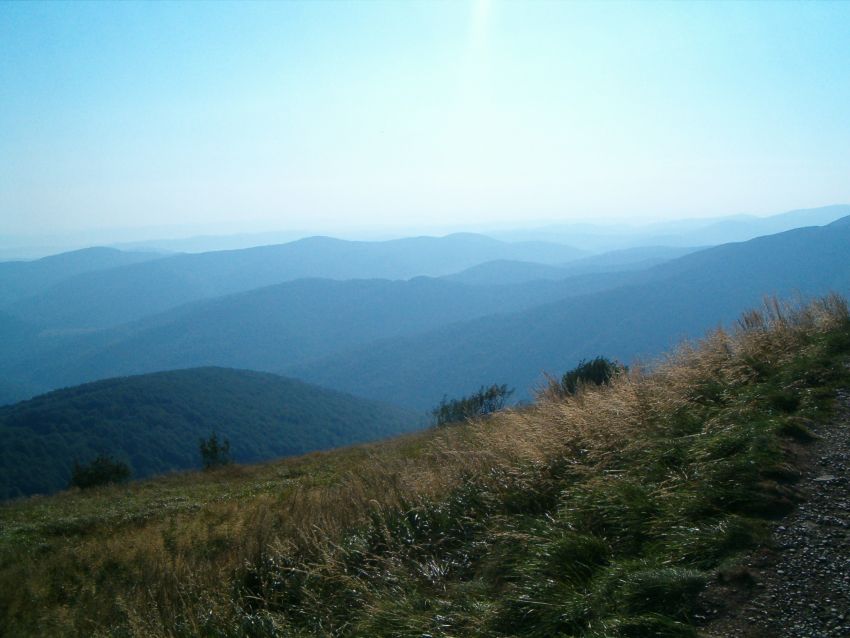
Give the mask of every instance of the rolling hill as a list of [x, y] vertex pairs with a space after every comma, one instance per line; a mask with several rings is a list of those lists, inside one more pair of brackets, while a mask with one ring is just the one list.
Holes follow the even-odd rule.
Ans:
[[419, 333], [463, 320], [525, 309], [557, 299], [622, 285], [625, 276], [613, 273], [508, 286], [469, 286], [439, 279], [420, 277], [405, 281], [304, 279], [188, 304], [119, 328], [79, 334], [53, 331], [42, 333], [32, 329], [13, 352], [11, 343], [2, 344], [4, 357], [0, 358], [0, 373], [23, 388], [31, 388], [30, 393], [13, 397], [19, 400], [40, 391], [115, 376], [179, 368], [212, 365], [274, 371], [336, 353], [351, 350], [377, 340]]
[[627, 362], [659, 353], [683, 337], [693, 337], [716, 325], [733, 320], [744, 309], [758, 304], [765, 295], [796, 295], [811, 296], [833, 291], [845, 294], [850, 290], [850, 226], [845, 218], [828, 226], [804, 228], [700, 251], [660, 265], [643, 274], [644, 282], [558, 301], [511, 314], [495, 315], [447, 326], [424, 334], [385, 340], [361, 349], [284, 370], [287, 374], [369, 398], [390, 397], [399, 404], [424, 409], [434, 406], [444, 396], [462, 396], [485, 384], [506, 383], [517, 388], [518, 397], [528, 397], [531, 389], [544, 381], [544, 373], [557, 374], [575, 365], [581, 359], [603, 354]]
[[559, 244], [540, 242], [509, 243], [474, 234], [456, 234], [443, 237], [420, 237], [378, 242], [354, 242], [322, 237], [313, 237], [284, 244], [229, 251], [175, 255], [151, 261], [76, 275], [38, 293], [8, 305], [6, 311], [39, 327], [55, 329], [96, 329], [118, 325], [158, 313], [188, 302], [239, 292], [302, 278], [354, 279], [367, 278], [405, 279], [423, 275], [437, 276], [459, 271], [476, 264], [497, 259], [529, 260], [544, 263], [561, 263], [586, 254], [578, 249]]
[[[844, 219], [824, 227], [813, 227], [698, 251], [645, 270], [586, 274], [559, 281], [541, 280], [508, 285], [466, 285], [443, 279], [415, 278], [405, 281], [304, 279], [190, 303], [116, 328], [92, 331], [40, 330], [11, 316], [5, 319], [22, 338], [3, 341], [0, 365], [6, 402], [55, 388], [116, 376], [196, 366], [226, 366], [282, 373], [372, 399], [386, 399], [417, 409], [429, 409], [444, 395], [464, 395], [483, 384], [508, 382], [524, 397], [546, 372], [557, 373], [586, 357], [604, 354], [626, 360], [659, 352], [679, 337], [693, 335], [730, 318], [768, 293], [808, 295], [847, 288], [850, 225]], [[143, 306], [146, 299], [140, 291], [136, 302]], [[632, 258], [641, 256], [640, 251], [627, 251]], [[150, 267], [167, 259], [138, 265]]]
[[534, 240], [562, 241], [597, 252], [601, 252], [645, 246], [682, 246], [713, 245], [743, 241], [770, 234], [774, 234], [801, 227], [825, 225], [850, 214], [850, 205], [843, 204], [807, 209], [801, 209], [764, 217], [749, 215], [739, 215], [719, 218], [691, 219], [658, 222], [641, 226], [589, 224], [552, 225], [536, 229], [528, 229], [493, 234], [496, 237], [511, 241]]
[[272, 374], [220, 368], [200, 368], [105, 380], [52, 392], [21, 403], [0, 408], [0, 498], [56, 491], [67, 486], [74, 459], [84, 463], [99, 454], [109, 454], [130, 464], [135, 478], [199, 467], [198, 440], [215, 432], [231, 441], [233, 458], [238, 462], [250, 462], [374, 440], [416, 429], [422, 425], [422, 416], [398, 408], [361, 399]]
[[590, 274], [557, 281], [542, 280], [503, 286], [470, 286], [442, 279], [416, 278], [406, 281], [305, 279], [193, 303], [118, 328], [80, 334], [30, 331], [20, 346], [5, 343], [0, 372], [12, 387], [5, 389], [8, 398], [17, 390], [32, 393], [103, 378], [178, 368], [215, 365], [278, 372], [358, 395], [421, 409], [431, 408], [442, 397], [466, 394], [483, 384], [506, 382], [517, 387], [519, 397], [527, 397], [529, 388], [542, 381], [543, 372], [558, 373], [583, 358], [603, 354], [627, 360], [661, 351], [678, 337], [692, 335], [735, 316], [741, 309], [758, 302], [763, 294], [817, 294], [832, 289], [845, 290], [848, 282], [848, 227], [840, 222], [694, 252], [646, 270]]
[[539, 280], [560, 280], [579, 275], [642, 270], [696, 251], [701, 248], [689, 247], [647, 246], [636, 248], [618, 250], [576, 259], [566, 264], [554, 265], [512, 260], [497, 260], [483, 263], [443, 277], [448, 280], [475, 285], [493, 285], [516, 284]]
[[30, 261], [12, 261], [0, 262], [0, 307], [8, 305], [20, 299], [36, 295], [56, 284], [71, 277], [82, 274], [157, 259], [163, 255], [155, 252], [132, 252], [103, 247], [93, 247], [50, 256]]

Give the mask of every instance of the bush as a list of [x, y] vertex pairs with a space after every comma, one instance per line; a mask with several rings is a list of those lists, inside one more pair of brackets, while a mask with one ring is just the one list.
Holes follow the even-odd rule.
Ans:
[[458, 399], [448, 400], [444, 397], [439, 405], [431, 411], [434, 425], [439, 426], [450, 423], [466, 421], [471, 418], [484, 416], [502, 409], [507, 399], [513, 393], [513, 389], [509, 389], [505, 384], [499, 385], [495, 384], [489, 387], [482, 386], [477, 393]]
[[561, 397], [574, 395], [583, 384], [601, 385], [606, 384], [616, 375], [627, 371], [627, 367], [615, 361], [609, 360], [601, 355], [589, 361], [582, 360], [577, 367], [565, 373], [560, 380], [552, 380], [549, 389], [554, 394]]
[[131, 474], [129, 466], [125, 463], [114, 459], [110, 456], [100, 455], [86, 465], [82, 465], [75, 461], [71, 472], [70, 486], [85, 489], [113, 483], [120, 483], [129, 479]]
[[203, 469], [208, 470], [227, 465], [232, 462], [230, 451], [230, 442], [226, 439], [219, 441], [216, 433], [212, 433], [210, 437], [199, 441], [199, 447]]

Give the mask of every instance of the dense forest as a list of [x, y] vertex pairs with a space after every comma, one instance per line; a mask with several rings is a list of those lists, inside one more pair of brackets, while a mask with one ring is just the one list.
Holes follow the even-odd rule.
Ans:
[[197, 368], [106, 380], [52, 392], [14, 405], [0, 408], [0, 499], [67, 488], [74, 462], [85, 463], [104, 453], [130, 465], [134, 479], [170, 471], [200, 467], [199, 439], [216, 433], [230, 441], [235, 462], [251, 462], [376, 439], [416, 429], [422, 422], [420, 415], [271, 374], [220, 368]]

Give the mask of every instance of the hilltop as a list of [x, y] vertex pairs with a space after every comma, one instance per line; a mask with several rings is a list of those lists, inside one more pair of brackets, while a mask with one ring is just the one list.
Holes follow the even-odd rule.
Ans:
[[137, 478], [200, 466], [198, 441], [215, 433], [231, 442], [233, 458], [242, 464], [384, 438], [413, 430], [422, 425], [423, 416], [396, 407], [365, 400], [276, 375], [245, 370], [217, 368], [196, 368], [109, 379], [55, 391], [10, 406], [0, 407], [0, 499], [31, 494], [51, 492], [67, 488], [73, 462], [86, 463], [101, 453], [128, 463]]
[[546, 391], [533, 405], [381, 443], [249, 467], [172, 476], [134, 484], [9, 503], [0, 509], [0, 605], [3, 626], [14, 635], [120, 634], [130, 636], [462, 636], [693, 637], [706, 612], [702, 595], [720, 582], [745, 594], [748, 579], [739, 577], [741, 561], [769, 546], [773, 521], [795, 511], [804, 453], [816, 429], [848, 427], [834, 416], [835, 396], [850, 385], [850, 315], [843, 300], [831, 296], [799, 309], [776, 304], [743, 315], [732, 331], [717, 330], [658, 361], [651, 372], [634, 368], [603, 386], [586, 385], [568, 397]]

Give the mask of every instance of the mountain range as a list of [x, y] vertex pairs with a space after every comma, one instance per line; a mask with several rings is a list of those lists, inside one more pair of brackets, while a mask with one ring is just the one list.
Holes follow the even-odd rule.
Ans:
[[54, 255], [31, 261], [10, 261], [0, 262], [0, 307], [6, 306], [20, 300], [40, 293], [63, 281], [78, 275], [157, 259], [163, 255], [153, 252], [129, 252], [103, 247], [93, 247]]
[[[487, 259], [496, 251], [518, 254], [532, 249], [470, 236], [370, 244], [318, 240], [260, 249], [163, 258], [76, 275], [56, 285], [67, 291], [60, 304], [66, 315], [40, 314], [41, 323], [0, 311], [0, 327], [8, 338], [2, 343], [0, 398], [9, 402], [53, 389], [110, 377], [200, 366], [224, 366], [281, 373], [362, 396], [422, 410], [430, 408], [443, 397], [465, 394], [484, 384], [505, 382], [515, 386], [519, 397], [528, 397], [546, 373], [556, 374], [597, 353], [620, 358], [649, 357], [685, 337], [732, 318], [766, 294], [812, 294], [848, 288], [848, 227], [846, 220], [711, 248], [643, 247], [555, 263]], [[478, 264], [449, 275], [403, 279], [357, 279], [303, 278], [265, 286], [260, 284], [274, 277], [272, 263], [312, 246], [339, 248], [342, 255], [321, 251], [301, 271], [332, 270], [341, 276], [352, 251], [361, 255], [357, 272], [380, 266], [379, 253], [399, 256], [381, 266], [387, 271], [413, 265], [439, 272], [438, 256], [451, 247], [479, 245]], [[189, 280], [223, 288], [249, 286], [249, 274], [256, 276], [253, 289], [191, 301], [157, 312], [159, 306], [128, 273], [143, 273], [148, 286], [169, 288], [157, 274], [179, 271], [197, 274]], [[539, 257], [551, 262], [572, 249], [545, 244]], [[134, 320], [98, 329], [98, 324], [113, 324], [120, 315]], [[73, 294], [84, 279], [91, 294]], [[113, 319], [103, 320], [103, 306], [113, 309]], [[402, 260], [403, 247], [420, 247]], [[28, 299], [51, 299], [48, 290]], [[178, 304], [179, 295], [163, 305]], [[98, 290], [99, 304], [90, 298]], [[160, 290], [160, 303], [169, 296]], [[455, 255], [453, 264], [467, 259]]]
[[485, 262], [471, 267], [460, 272], [445, 276], [444, 279], [457, 282], [478, 285], [493, 285], [516, 284], [542, 280], [560, 280], [581, 275], [642, 270], [698, 250], [697, 247], [642, 246], [634, 248], [616, 250], [576, 259], [564, 264], [556, 265], [534, 262], [510, 260], [497, 260]]
[[[215, 430], [232, 438], [237, 461], [248, 461], [336, 446], [410, 430], [423, 424], [424, 414], [445, 397], [461, 397], [493, 383], [513, 386], [517, 400], [529, 399], [547, 379], [599, 354], [630, 364], [645, 362], [680, 341], [729, 322], [767, 295], [805, 298], [830, 292], [850, 293], [850, 219], [849, 215], [822, 226], [808, 226], [740, 242], [708, 247], [649, 245], [593, 255], [553, 243], [509, 243], [471, 235], [375, 242], [350, 242], [320, 238], [245, 250], [166, 256], [95, 248], [29, 262], [0, 263], [0, 405], [0, 427], [4, 441], [0, 469], [6, 497], [59, 489], [65, 484], [71, 462], [104, 451], [128, 460], [138, 477], [191, 466], [197, 461], [197, 439]], [[156, 452], [158, 443], [177, 454]]]
[[561, 374], [582, 359], [604, 354], [628, 363], [637, 358], [648, 360], [685, 338], [693, 338], [708, 329], [734, 320], [743, 309], [758, 304], [767, 295], [809, 297], [829, 292], [850, 293], [850, 217], [826, 226], [803, 228], [739, 243], [727, 244], [689, 254], [641, 273], [641, 280], [607, 290], [564, 299], [522, 311], [461, 322], [419, 335], [388, 339], [353, 352], [343, 353], [287, 369], [287, 373], [319, 384], [371, 397], [393, 397], [398, 404], [421, 408], [434, 405], [443, 395], [460, 396], [492, 383], [506, 383], [516, 388], [519, 397], [526, 397], [545, 382], [545, 374]]
[[765, 217], [750, 215], [738, 215], [715, 218], [700, 218], [658, 222], [644, 225], [579, 223], [520, 229], [493, 233], [494, 237], [510, 241], [527, 241], [544, 239], [548, 241], [565, 241], [595, 252], [601, 252], [645, 246], [704, 246], [743, 241], [796, 228], [814, 225], [825, 225], [850, 214], [850, 205], [832, 205], [815, 208], [794, 210]]
[[[35, 293], [0, 306], [1, 310], [43, 328], [71, 330], [106, 328], [128, 322], [190, 302], [303, 278], [352, 279], [370, 278], [405, 279], [423, 275], [436, 276], [449, 274], [483, 262], [497, 259], [528, 260], [554, 264], [563, 263], [588, 253], [565, 245], [543, 242], [506, 243], [480, 235], [458, 234], [439, 238], [421, 237], [379, 242], [353, 242], [324, 237], [313, 237], [284, 244], [196, 254], [183, 254], [76, 274], [46, 289], [33, 286]], [[18, 280], [19, 288], [29, 284], [26, 272]]]

